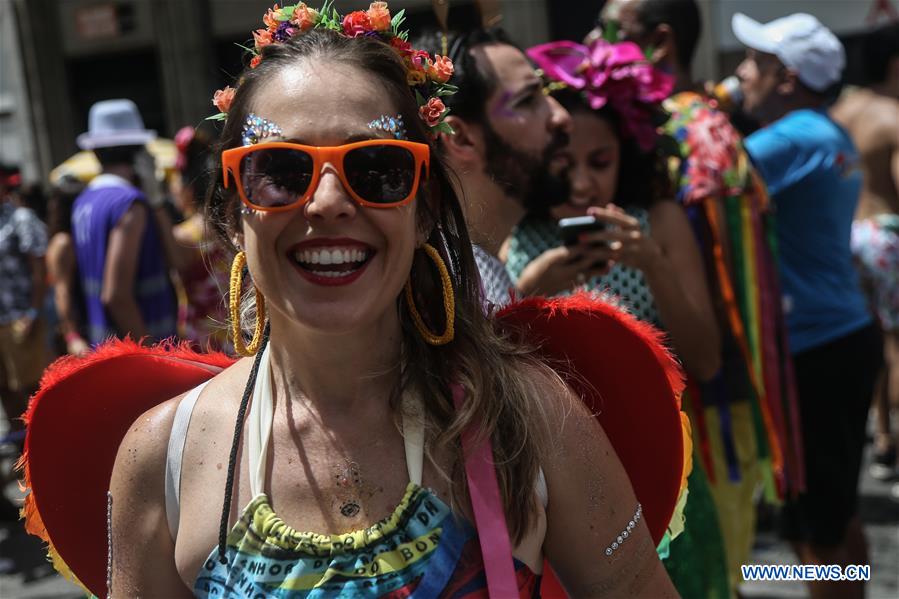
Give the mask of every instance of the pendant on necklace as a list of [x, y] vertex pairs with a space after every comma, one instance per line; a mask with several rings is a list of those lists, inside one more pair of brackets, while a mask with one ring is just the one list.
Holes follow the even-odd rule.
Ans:
[[354, 461], [346, 460], [344, 465], [334, 474], [334, 479], [337, 489], [337, 493], [333, 503], [341, 515], [347, 518], [354, 518], [362, 512], [361, 496], [366, 494], [370, 498], [373, 494], [364, 483], [359, 471], [359, 465]]
[[357, 516], [361, 510], [360, 506], [355, 500], [351, 499], [346, 501], [341, 505], [340, 509], [340, 513], [344, 516], [350, 518]]

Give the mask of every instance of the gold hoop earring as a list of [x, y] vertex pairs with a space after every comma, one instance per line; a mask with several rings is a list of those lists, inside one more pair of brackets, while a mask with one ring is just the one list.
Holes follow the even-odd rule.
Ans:
[[245, 346], [241, 325], [240, 310], [243, 270], [246, 264], [246, 255], [244, 251], [239, 251], [235, 256], [232, 264], [230, 276], [229, 303], [230, 307], [232, 340], [236, 353], [242, 356], [253, 356], [258, 352], [262, 339], [265, 322], [265, 299], [261, 292], [254, 286], [255, 291], [256, 307], [255, 329], [250, 344]]
[[440, 274], [446, 323], [444, 332], [439, 336], [430, 331], [425, 324], [415, 305], [411, 284], [411, 275], [405, 286], [405, 295], [409, 310], [415, 325], [422, 337], [428, 344], [436, 346], [445, 345], [454, 339], [454, 309], [455, 299], [451, 280], [445, 263], [437, 250], [429, 244], [425, 243], [422, 248], [434, 263]]

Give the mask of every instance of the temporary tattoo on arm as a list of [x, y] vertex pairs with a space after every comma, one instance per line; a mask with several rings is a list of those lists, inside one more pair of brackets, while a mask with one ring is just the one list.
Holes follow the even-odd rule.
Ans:
[[605, 555], [610, 556], [621, 547], [626, 540], [630, 537], [642, 517], [642, 505], [638, 503], [636, 510], [631, 520], [627, 524], [625, 528], [618, 534], [616, 539], [605, 549]]
[[654, 568], [658, 566], [658, 558], [650, 538], [646, 537], [630, 547], [632, 550], [626, 556], [614, 551], [611, 558], [606, 558], [613, 568], [607, 570], [603, 579], [589, 585], [584, 590], [586, 596], [629, 596], [638, 593], [647, 583]]
[[273, 122], [258, 116], [253, 113], [249, 113], [246, 118], [242, 132], [242, 145], [246, 146], [258, 143], [269, 137], [275, 136], [279, 136], [283, 134], [281, 128]]

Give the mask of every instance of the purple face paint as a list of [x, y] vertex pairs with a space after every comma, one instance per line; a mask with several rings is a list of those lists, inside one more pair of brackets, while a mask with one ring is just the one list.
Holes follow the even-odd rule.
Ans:
[[490, 113], [492, 117], [505, 118], [515, 118], [519, 114], [508, 105], [513, 95], [510, 91], [505, 90], [495, 104]]

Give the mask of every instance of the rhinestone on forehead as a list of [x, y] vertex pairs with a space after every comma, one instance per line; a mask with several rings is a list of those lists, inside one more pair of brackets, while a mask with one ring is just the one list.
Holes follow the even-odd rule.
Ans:
[[403, 120], [402, 115], [397, 114], [395, 117], [391, 116], [383, 115], [376, 119], [368, 123], [368, 127], [372, 129], [385, 131], [391, 134], [397, 139], [406, 139], [406, 131]]
[[271, 136], [282, 135], [282, 130], [273, 122], [249, 112], [246, 118], [242, 132], [242, 145], [246, 146], [255, 144]]

